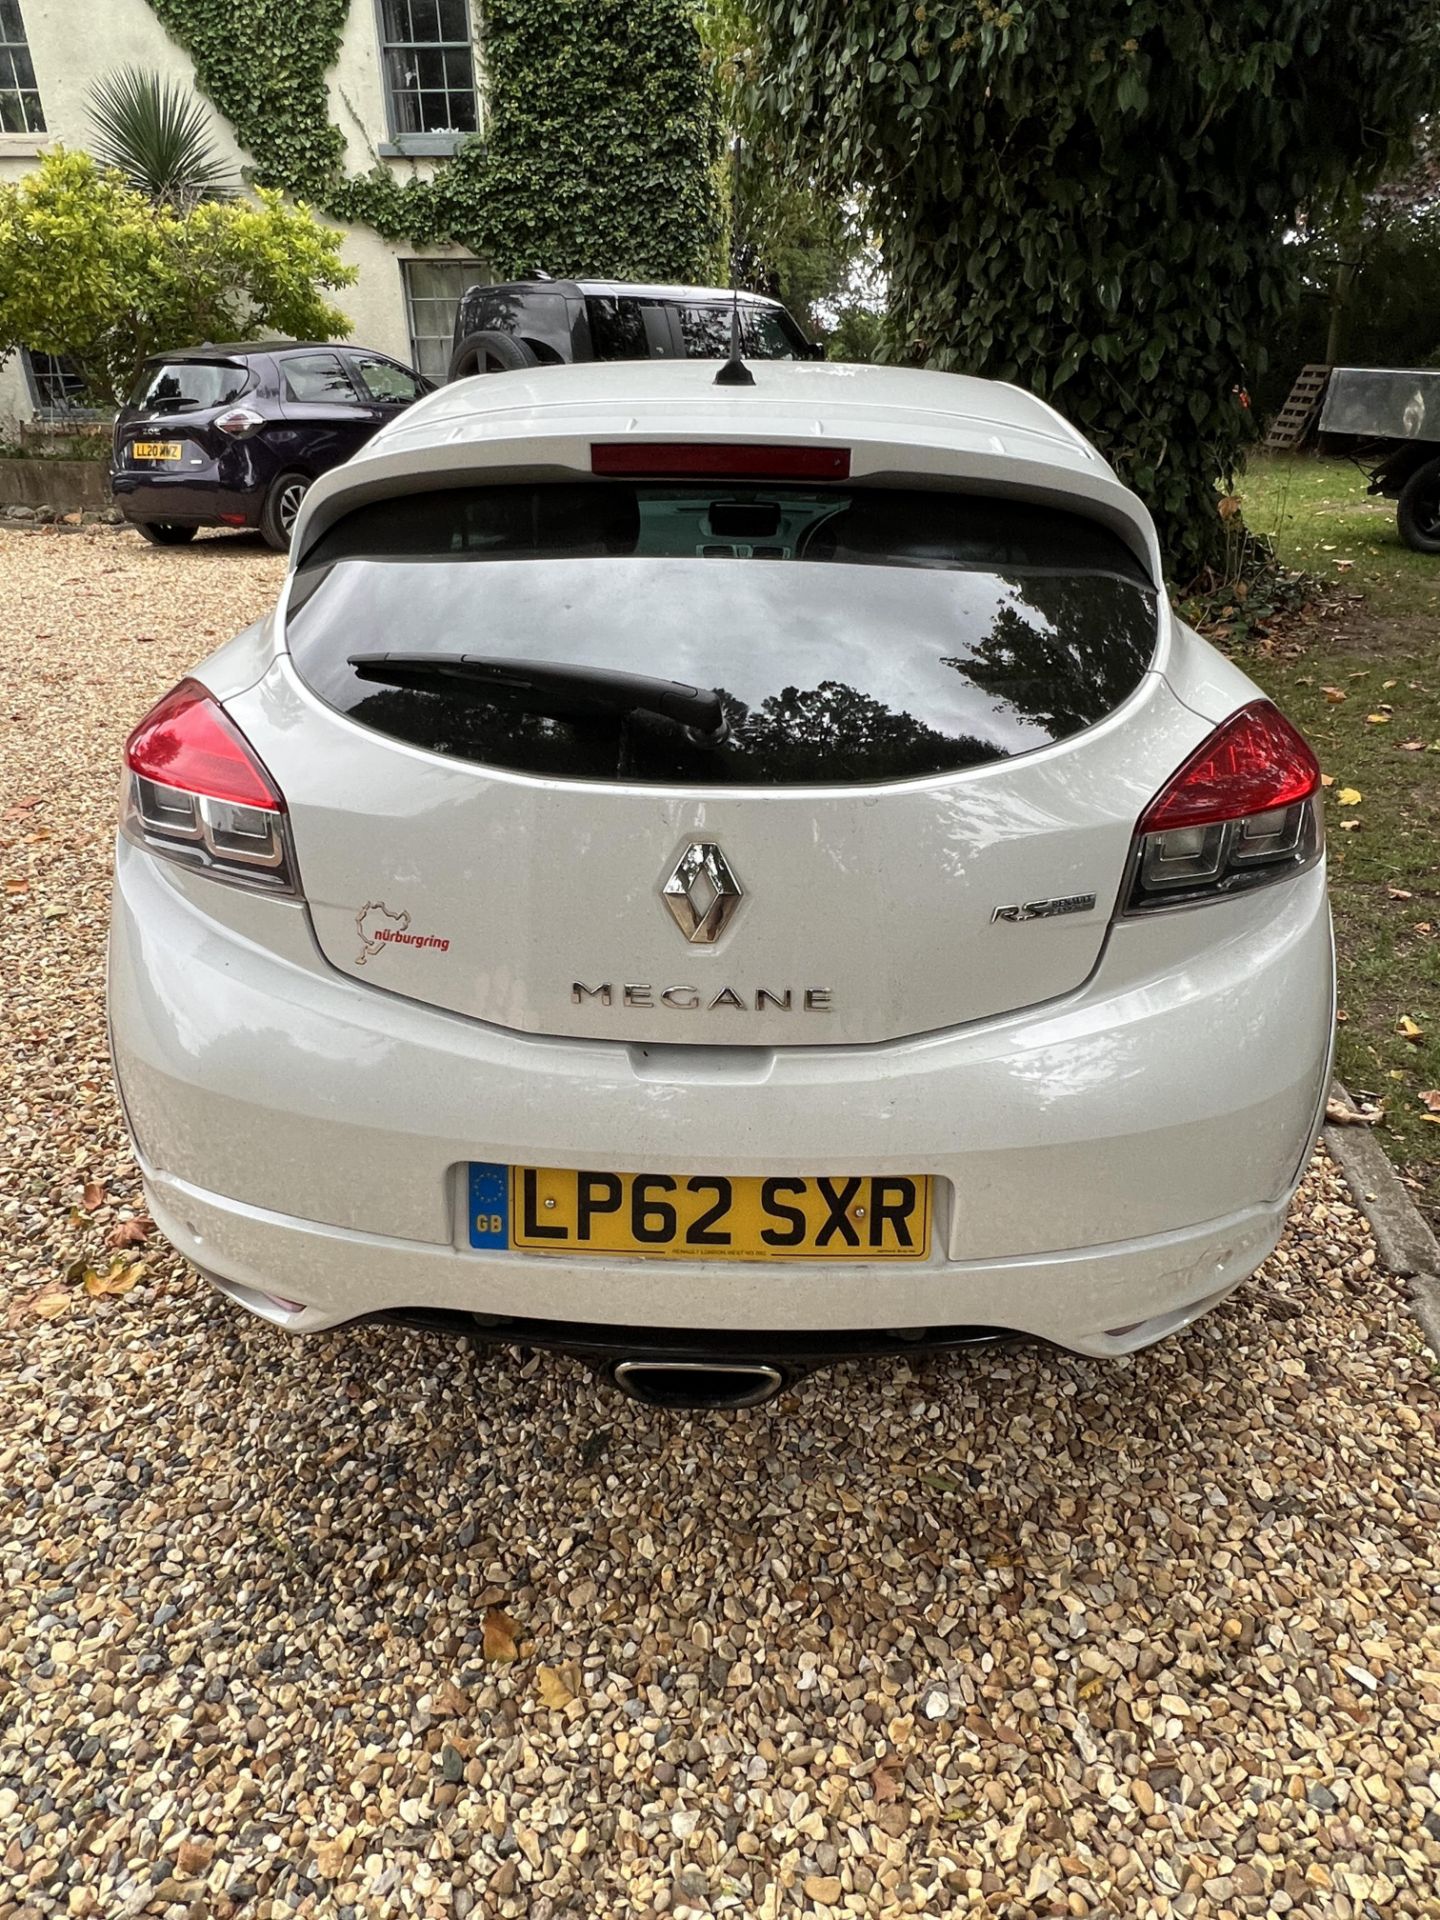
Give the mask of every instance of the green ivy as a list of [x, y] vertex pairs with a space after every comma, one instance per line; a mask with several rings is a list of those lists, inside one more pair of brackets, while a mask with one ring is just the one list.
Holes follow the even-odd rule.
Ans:
[[1232, 477], [1250, 428], [1237, 394], [1264, 372], [1264, 342], [1294, 298], [1295, 224], [1346, 186], [1373, 178], [1420, 117], [1440, 104], [1440, 9], [1411, 0], [828, 0], [749, 0], [761, 30], [770, 113], [794, 143], [797, 167], [822, 161], [836, 190], [862, 189], [882, 238], [893, 306], [909, 359], [1028, 385], [1093, 437], [1153, 509], [1175, 574], [1183, 581], [1224, 549], [1216, 487]]
[[485, 0], [483, 66], [485, 129], [436, 166], [432, 177], [399, 179], [382, 165], [360, 177], [344, 172], [344, 136], [330, 120], [325, 76], [336, 61], [351, 0], [149, 0], [160, 21], [193, 58], [198, 84], [230, 122], [241, 145], [254, 157], [256, 182], [313, 203], [334, 217], [372, 228], [388, 241], [422, 245], [455, 242], [479, 253], [502, 279], [541, 268], [557, 277], [592, 272], [628, 278], [693, 280], [715, 270], [720, 212], [713, 173], [717, 136], [713, 99], [700, 62], [698, 38], [687, 0]]

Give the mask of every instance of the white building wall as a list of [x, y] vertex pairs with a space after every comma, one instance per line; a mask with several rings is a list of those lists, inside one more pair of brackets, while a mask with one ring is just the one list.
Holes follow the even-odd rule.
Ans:
[[[168, 35], [146, 0], [19, 0], [46, 123], [43, 135], [0, 134], [0, 180], [12, 181], [32, 169], [48, 143], [84, 149], [91, 134], [87, 97], [94, 80], [124, 65], [139, 65], [198, 93], [192, 59]], [[346, 138], [346, 171], [360, 174], [382, 165], [402, 180], [413, 174], [427, 177], [435, 163], [385, 153], [388, 131], [375, 0], [351, 0], [339, 57], [327, 78], [331, 116]], [[357, 283], [330, 296], [352, 322], [351, 340], [409, 360], [411, 347], [401, 262], [411, 259], [465, 259], [466, 249], [388, 243], [370, 229], [340, 222], [321, 212], [320, 217], [343, 233], [343, 259], [358, 269]], [[16, 355], [0, 369], [0, 437], [9, 436], [34, 410], [23, 367]], [[254, 163], [221, 113], [201, 94], [210, 116], [212, 143], [237, 174]], [[475, 65], [478, 84], [481, 67], [477, 43]]]

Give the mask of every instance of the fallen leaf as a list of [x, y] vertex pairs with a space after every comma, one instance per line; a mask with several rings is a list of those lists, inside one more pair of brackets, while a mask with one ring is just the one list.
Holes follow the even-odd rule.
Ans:
[[92, 1180], [85, 1184], [82, 1195], [82, 1205], [87, 1212], [93, 1212], [103, 1203], [105, 1190], [102, 1182]]
[[1424, 750], [1424, 742], [1420, 740], [1416, 739], [1401, 743], [1401, 750], [1408, 752], [1419, 752]]
[[1341, 703], [1348, 698], [1346, 691], [1334, 686], [1324, 686], [1321, 690], [1328, 703], [1335, 704]]
[[83, 1280], [84, 1290], [92, 1297], [106, 1297], [122, 1295], [130, 1290], [145, 1273], [146, 1268], [144, 1260], [130, 1262], [121, 1257], [113, 1261], [104, 1276], [91, 1269], [85, 1272]]
[[467, 1696], [453, 1681], [447, 1680], [436, 1690], [433, 1700], [433, 1711], [441, 1716], [456, 1717], [463, 1715], [468, 1711], [469, 1703]]
[[1366, 722], [1371, 725], [1388, 724], [1391, 717], [1388, 713], [1375, 712], [1366, 715]]
[[1393, 883], [1387, 883], [1387, 895], [1390, 899], [1409, 901], [1413, 896], [1412, 891], [1395, 886]]
[[30, 889], [30, 880], [25, 877], [6, 878], [5, 887], [6, 893], [13, 896], [21, 896], [27, 894]]
[[1339, 823], [1341, 831], [1354, 831], [1359, 830], [1361, 823], [1358, 819], [1349, 819]]
[[1327, 1099], [1325, 1119], [1328, 1124], [1339, 1125], [1376, 1125], [1384, 1116], [1384, 1108], [1380, 1105], [1368, 1105], [1358, 1108], [1346, 1105], [1336, 1098]]
[[513, 1661], [517, 1656], [517, 1644], [518, 1626], [511, 1617], [499, 1608], [491, 1607], [486, 1612], [483, 1631], [482, 1651], [485, 1659], [501, 1663]]
[[580, 1670], [576, 1663], [568, 1663], [560, 1667], [540, 1666], [537, 1671], [537, 1688], [542, 1704], [548, 1708], [557, 1710], [565, 1708], [575, 1700], [580, 1683]]
[[1333, 787], [1335, 783], [1335, 776], [1321, 773], [1321, 783], [1323, 787], [1328, 788]]
[[120, 1249], [143, 1244], [153, 1229], [153, 1222], [148, 1216], [143, 1215], [118, 1223], [112, 1228], [107, 1236], [107, 1246], [113, 1249]]
[[1388, 679], [1381, 684], [1385, 690], [1390, 690], [1398, 685], [1398, 681], [1394, 679]]
[[1337, 797], [1339, 805], [1347, 807], [1358, 805], [1363, 801], [1363, 795], [1361, 791], [1352, 787], [1346, 787], [1339, 790]]
[[1431, 1114], [1440, 1115], [1440, 1089], [1432, 1089], [1421, 1092], [1418, 1097], [1421, 1104], [1426, 1107]]
[[1397, 1022], [1395, 1030], [1410, 1042], [1419, 1042], [1423, 1037], [1423, 1030], [1413, 1019], [1406, 1015], [1402, 1015]]
[[876, 1801], [883, 1804], [898, 1800], [901, 1793], [901, 1780], [899, 1776], [882, 1765], [877, 1767], [871, 1777], [871, 1784], [873, 1796]]
[[40, 1295], [30, 1302], [30, 1313], [43, 1320], [52, 1320], [68, 1309], [72, 1296], [66, 1291], [52, 1291]]

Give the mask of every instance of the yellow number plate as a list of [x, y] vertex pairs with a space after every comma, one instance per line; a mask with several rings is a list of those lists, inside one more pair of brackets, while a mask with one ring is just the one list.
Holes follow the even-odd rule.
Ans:
[[173, 441], [139, 441], [132, 444], [130, 450], [132, 457], [139, 459], [148, 459], [170, 461], [178, 461], [182, 456], [182, 443]]
[[[927, 1259], [930, 1239], [931, 1185], [928, 1177], [868, 1176], [737, 1178], [708, 1175], [638, 1175], [513, 1167], [509, 1170], [508, 1245], [529, 1251], [559, 1254], [639, 1254], [668, 1259], [867, 1262]], [[472, 1244], [494, 1246], [495, 1213], [471, 1219]]]

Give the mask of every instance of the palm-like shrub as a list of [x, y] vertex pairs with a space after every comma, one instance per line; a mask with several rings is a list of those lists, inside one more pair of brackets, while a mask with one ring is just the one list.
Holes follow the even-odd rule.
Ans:
[[100, 79], [90, 89], [90, 114], [96, 133], [91, 152], [101, 167], [118, 171], [130, 187], [156, 203], [184, 210], [203, 201], [228, 198], [236, 186], [211, 140], [206, 109], [198, 97], [158, 74], [132, 65]]

